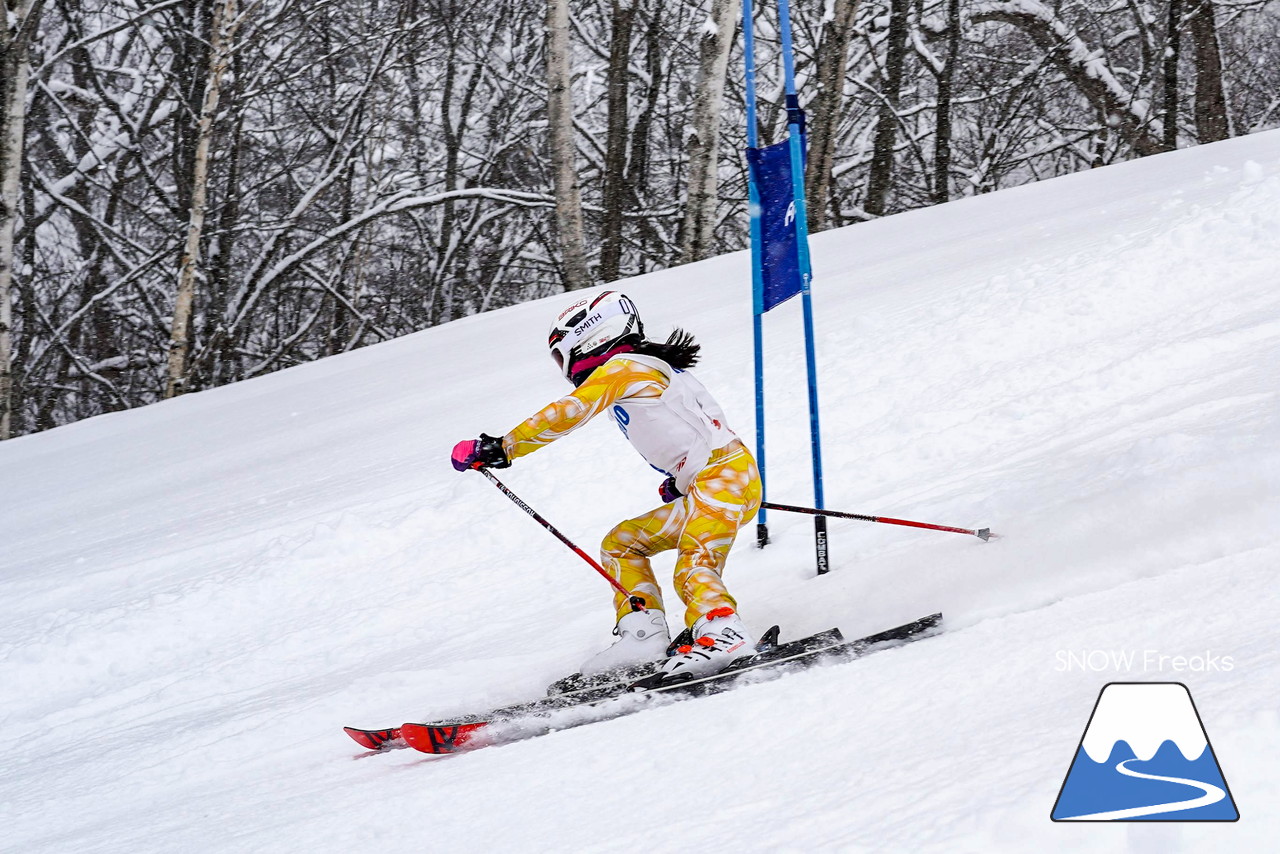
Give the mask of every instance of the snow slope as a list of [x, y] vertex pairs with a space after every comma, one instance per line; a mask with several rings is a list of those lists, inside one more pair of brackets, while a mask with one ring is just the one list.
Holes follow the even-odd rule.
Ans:
[[[944, 636], [847, 664], [490, 750], [439, 759], [406, 751], [364, 757], [339, 728], [452, 715], [534, 695], [610, 639], [609, 588], [481, 478], [451, 470], [447, 450], [460, 438], [503, 431], [566, 389], [543, 350], [543, 331], [563, 297], [487, 314], [261, 379], [0, 444], [0, 849], [7, 851], [539, 851], [543, 850], [1138, 851], [1274, 850], [1280, 835], [1280, 628], [1280, 423], [1275, 379], [1280, 373], [1280, 133], [1272, 131], [817, 235], [813, 241], [828, 505], [836, 508], [1000, 531], [997, 541], [854, 522], [832, 522], [832, 574], [813, 578], [811, 520], [770, 514], [774, 545], [760, 552], [746, 535], [730, 561], [730, 581], [750, 625], [781, 624], [790, 637], [838, 625], [852, 636], [943, 609], [950, 629]], [[1102, 684], [1133, 680], [1183, 681], [1191, 690], [1242, 817], [1237, 824], [1053, 824], [1048, 816]], [[703, 378], [745, 437], [753, 430], [748, 261], [741, 253], [626, 282], [653, 334], [681, 324], [704, 342]], [[591, 548], [614, 522], [654, 505], [657, 479], [609, 424], [596, 424], [516, 464], [503, 479], [572, 538]], [[770, 498], [800, 504], [811, 497], [798, 303], [767, 316]]]

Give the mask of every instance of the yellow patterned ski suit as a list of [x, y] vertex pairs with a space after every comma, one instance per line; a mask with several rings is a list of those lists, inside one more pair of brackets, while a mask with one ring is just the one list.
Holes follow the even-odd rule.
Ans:
[[[602, 541], [601, 563], [625, 588], [646, 600], [647, 607], [663, 610], [661, 590], [654, 577], [649, 557], [674, 548], [678, 550], [674, 576], [675, 588], [685, 607], [685, 623], [690, 626], [703, 614], [721, 606], [737, 607], [722, 579], [726, 558], [740, 528], [752, 520], [759, 508], [762, 491], [758, 468], [742, 441], [736, 439], [711, 453], [705, 465], [694, 475], [683, 497], [616, 526]], [[508, 433], [502, 443], [509, 460], [524, 456], [581, 426], [595, 416], [629, 400], [661, 397], [671, 383], [661, 370], [622, 355], [605, 363], [571, 394], [552, 403]], [[626, 598], [616, 593], [613, 600], [619, 618], [630, 610]]]

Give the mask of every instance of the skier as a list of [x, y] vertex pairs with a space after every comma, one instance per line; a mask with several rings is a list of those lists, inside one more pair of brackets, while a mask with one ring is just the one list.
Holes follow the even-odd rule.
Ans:
[[709, 675], [754, 652], [754, 643], [722, 578], [727, 555], [739, 529], [751, 521], [759, 508], [762, 492], [758, 468], [747, 448], [729, 428], [721, 409], [702, 384], [686, 371], [699, 359], [700, 344], [678, 327], [663, 344], [646, 339], [636, 306], [622, 293], [608, 291], [579, 300], [560, 313], [551, 327], [548, 343], [552, 357], [576, 390], [542, 409], [501, 438], [485, 435], [456, 444], [451, 460], [458, 471], [486, 467], [501, 468], [580, 427], [599, 413], [611, 412], [625, 437], [649, 464], [667, 476], [658, 487], [663, 505], [617, 525], [601, 542], [601, 564], [626, 590], [643, 601], [644, 610], [635, 610], [628, 597], [615, 592], [616, 642], [584, 663], [580, 671], [588, 676], [664, 657], [671, 642], [660, 590], [648, 559], [659, 552], [677, 548], [674, 581], [692, 637], [660, 666], [666, 674]]

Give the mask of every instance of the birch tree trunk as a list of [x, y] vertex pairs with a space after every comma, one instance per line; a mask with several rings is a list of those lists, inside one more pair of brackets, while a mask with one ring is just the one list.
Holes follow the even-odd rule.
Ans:
[[1231, 136], [1223, 78], [1223, 66], [1214, 10], [1212, 0], [1200, 0], [1189, 14], [1189, 24], [1195, 48], [1196, 85], [1194, 110], [1197, 133], [1197, 140], [1200, 144], [1224, 140]]
[[548, 127], [555, 200], [557, 231], [563, 262], [565, 285], [568, 290], [586, 288], [592, 284], [587, 262], [581, 195], [576, 166], [576, 150], [571, 93], [571, 71], [568, 64], [569, 44], [569, 19], [568, 0], [547, 0], [547, 43]]
[[221, 80], [229, 61], [236, 22], [237, 0], [220, 0], [215, 8], [211, 31], [211, 46], [204, 98], [198, 123], [198, 140], [193, 166], [190, 213], [184, 250], [181, 260], [172, 324], [168, 362], [168, 379], [165, 397], [172, 398], [187, 390], [187, 361], [190, 350], [196, 273], [200, 257], [200, 246], [207, 203], [209, 153], [220, 94]]
[[681, 257], [684, 262], [703, 260], [712, 250], [718, 192], [718, 164], [719, 132], [725, 89], [728, 60], [735, 30], [736, 3], [731, 0], [711, 0], [710, 13], [699, 38], [699, 64], [695, 82], [691, 124], [686, 140], [689, 162], [686, 208], [681, 231]]
[[823, 29], [817, 62], [818, 93], [812, 105], [808, 124], [809, 156], [805, 186], [808, 194], [808, 227], [810, 232], [822, 231], [828, 225], [834, 157], [842, 103], [849, 45], [859, 0], [834, 0], [833, 18]]
[[14, 240], [20, 192], [20, 176], [24, 149], [27, 81], [29, 77], [28, 48], [38, 26], [44, 0], [5, 0], [6, 21], [0, 23], [0, 441], [9, 438], [12, 432], [13, 373], [12, 352], [12, 304], [11, 295], [14, 266]]

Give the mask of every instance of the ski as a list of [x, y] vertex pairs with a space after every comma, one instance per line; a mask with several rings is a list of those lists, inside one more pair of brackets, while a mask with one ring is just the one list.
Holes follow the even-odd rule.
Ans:
[[[476, 716], [474, 721], [460, 720], [443, 726], [466, 726], [472, 723], [512, 719], [600, 701], [618, 696], [626, 691], [638, 678], [651, 674], [658, 667], [656, 662], [651, 666], [629, 669], [618, 679], [584, 679], [579, 673], [553, 684], [547, 697], [495, 709], [484, 716]], [[368, 729], [346, 726], [343, 730], [361, 746], [371, 750], [382, 750], [403, 745], [402, 727]], [[446, 741], [452, 736], [443, 728], [439, 737]]]
[[[655, 673], [661, 661], [655, 661], [588, 677], [578, 673], [556, 681], [548, 689], [548, 696], [495, 709], [482, 716], [451, 722], [452, 726], [482, 722], [491, 723], [497, 720], [508, 720], [606, 700], [626, 693], [634, 683]], [[404, 746], [400, 727], [365, 729], [347, 726], [342, 729], [357, 743], [370, 750], [380, 750]], [[836, 628], [780, 646], [787, 652], [792, 653], [840, 642], [841, 637]], [[770, 652], [779, 647], [778, 641], [779, 627], [775, 626], [764, 634], [756, 648], [759, 653]], [[447, 741], [450, 735], [442, 730], [440, 738]]]
[[392, 742], [400, 740], [401, 736], [399, 727], [376, 730], [368, 730], [348, 726], [343, 728], [346, 733], [361, 746], [371, 750], [378, 750], [387, 746]]
[[[656, 671], [633, 682], [598, 685], [492, 711], [485, 715], [431, 723], [406, 723], [397, 729], [377, 731], [346, 729], [364, 747], [375, 743], [376, 738], [365, 739], [368, 733], [395, 733], [397, 738], [419, 752], [440, 755], [533, 737], [555, 730], [615, 717], [641, 710], [662, 696], [674, 698], [705, 696], [820, 664], [848, 661], [895, 645], [933, 635], [943, 620], [939, 612], [894, 628], [846, 642], [837, 628], [803, 639], [769, 647], [753, 656], [737, 660], [726, 669], [710, 676], [673, 681]], [[390, 740], [376, 741], [376, 749], [390, 745]]]

